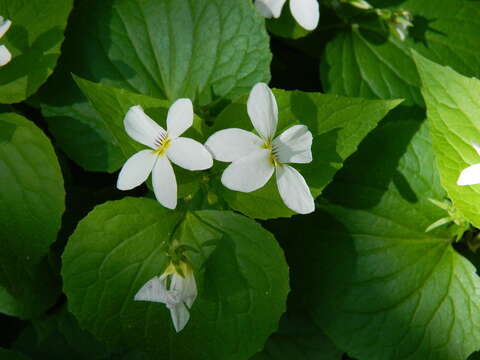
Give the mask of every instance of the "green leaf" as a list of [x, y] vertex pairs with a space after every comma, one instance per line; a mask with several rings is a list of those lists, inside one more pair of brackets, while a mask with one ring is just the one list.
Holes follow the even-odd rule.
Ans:
[[0, 114], [0, 186], [2, 193], [0, 200], [0, 254], [1, 262], [11, 261], [15, 258], [34, 263], [47, 253], [50, 245], [54, 242], [61, 223], [61, 217], [64, 210], [64, 202], [65, 194], [63, 186], [63, 177], [53, 148], [48, 138], [30, 121], [18, 115], [11, 113]]
[[26, 356], [20, 353], [14, 351], [1, 348], [0, 349], [0, 357], [5, 360], [27, 360], [30, 359]]
[[[282, 252], [272, 235], [248, 218], [230, 212], [208, 211], [189, 212], [185, 215], [165, 210], [154, 201], [148, 199], [126, 198], [96, 207], [79, 225], [70, 239], [63, 256], [63, 270], [64, 288], [69, 300], [69, 308], [77, 318], [82, 328], [86, 328], [103, 341], [127, 344], [132, 347], [157, 352], [159, 358], [232, 359], [247, 358], [260, 350], [265, 340], [277, 327], [278, 321], [284, 310], [288, 287], [288, 269]], [[133, 301], [134, 295], [146, 281], [163, 272], [168, 264], [167, 245], [174, 239], [189, 246], [186, 253], [194, 267], [199, 294], [191, 310], [191, 317], [185, 329], [176, 334], [171, 323], [169, 312], [163, 304]]]
[[[304, 265], [304, 286], [313, 316], [337, 346], [345, 350], [351, 357], [373, 360], [463, 360], [473, 351], [480, 347], [479, 298], [480, 283], [474, 267], [453, 249], [451, 231], [447, 226], [426, 234], [424, 228], [446, 214], [427, 199], [443, 200], [445, 196], [436, 172], [433, 151], [428, 134], [427, 123], [420, 124], [421, 115], [399, 113], [369, 136], [358, 151], [348, 162], [325, 194], [330, 203], [322, 207], [326, 211], [309, 217], [309, 226], [315, 228], [315, 233], [300, 235], [306, 240], [298, 251], [303, 254], [301, 261]], [[313, 281], [320, 286], [311, 287]], [[302, 229], [308, 228], [304, 222]]]
[[[60, 86], [55, 89], [60, 89], [64, 91], [63, 96], [58, 97], [54, 94], [48, 93], [48, 97], [49, 101], [60, 99], [61, 103], [57, 104], [47, 103], [43, 101], [41, 107], [42, 113], [48, 124], [49, 130], [54, 137], [58, 145], [69, 157], [86, 170], [91, 171], [98, 171], [113, 172], [117, 170], [121, 167], [124, 161], [124, 155], [115, 140], [107, 129], [102, 119], [88, 101], [84, 98], [79, 89], [73, 89], [74, 84], [67, 87]], [[72, 91], [72, 100], [68, 100], [70, 91]]]
[[443, 185], [453, 203], [476, 227], [480, 227], [480, 187], [476, 185], [470, 186], [457, 186], [457, 180], [462, 170], [473, 164], [480, 163], [480, 157], [471, 145], [471, 141], [480, 142], [480, 121], [477, 116], [480, 109], [480, 80], [465, 77], [448, 68], [438, 65], [415, 53], [414, 57], [423, 83], [422, 92], [427, 104], [428, 118], [431, 124], [433, 144], [435, 151], [437, 164]]
[[0, 103], [13, 103], [22, 101], [37, 91], [52, 73], [60, 54], [60, 50], [64, 37], [63, 33], [66, 26], [68, 17], [73, 6], [73, 0], [0, 0], [0, 15], [12, 21], [12, 26], [3, 38], [2, 42], [12, 54], [12, 61], [2, 68], [0, 75]]
[[[274, 90], [279, 109], [279, 121], [276, 135], [296, 124], [306, 124], [314, 136], [312, 149], [313, 157], [313, 163], [293, 165], [303, 174], [313, 195], [317, 197], [333, 178], [336, 172], [342, 167], [343, 161], [352, 154], [363, 139], [378, 123], [388, 112], [399, 104], [398, 100], [388, 101], [356, 99], [324, 94], [293, 91]], [[234, 192], [218, 184], [218, 190], [232, 208], [250, 217], [261, 219], [268, 219], [280, 217], [288, 217], [295, 214], [283, 204], [276, 188], [275, 180], [273, 177], [266, 186], [252, 193], [246, 193]], [[237, 127], [252, 131], [253, 127], [247, 112], [244, 98], [231, 104], [219, 115], [211, 132], [227, 128]]]
[[[410, 28], [407, 40], [403, 42], [382, 32], [370, 22], [359, 21], [348, 30], [339, 34], [326, 48], [322, 68], [323, 83], [327, 91], [349, 96], [359, 96], [369, 98], [404, 98], [409, 105], [413, 104], [424, 105], [420, 90], [420, 80], [410, 53], [410, 48], [444, 65], [448, 65], [467, 76], [480, 76], [480, 49], [477, 45], [480, 40], [480, 34], [477, 30], [478, 26], [476, 20], [480, 14], [480, 3], [466, 0], [448, 0], [428, 1], [408, 0], [395, 3], [398, 9], [409, 11], [413, 16], [414, 28]], [[379, 6], [383, 7], [387, 5], [383, 1]]]
[[110, 85], [147, 95], [165, 98], [171, 101], [181, 97], [187, 97], [202, 105], [206, 105], [217, 98], [234, 98], [245, 93], [257, 82], [270, 80], [269, 68], [271, 57], [269, 49], [269, 39], [265, 30], [264, 21], [256, 12], [251, 2], [243, 0], [198, 0], [193, 2], [188, 0], [122, 0], [85, 1], [82, 8], [82, 16], [76, 24], [75, 52], [78, 62], [83, 64], [82, 69], [89, 69], [78, 74], [91, 80], [104, 82]]
[[0, 311], [24, 318], [34, 317], [53, 304], [59, 293], [60, 287], [58, 280], [53, 273], [47, 256], [50, 246], [56, 239], [65, 205], [65, 192], [63, 186], [63, 179], [57, 159], [50, 141], [33, 123], [18, 115], [11, 113], [0, 114], [0, 187], [2, 191], [0, 198], [0, 278], [2, 297]]

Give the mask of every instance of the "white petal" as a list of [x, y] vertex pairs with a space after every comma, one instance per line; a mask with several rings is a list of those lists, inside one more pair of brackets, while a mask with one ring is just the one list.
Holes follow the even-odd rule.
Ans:
[[276, 18], [280, 17], [282, 9], [286, 1], [287, 0], [256, 0], [255, 2], [255, 6], [258, 11], [259, 11], [261, 15], [267, 18], [272, 18], [272, 17]]
[[169, 109], [167, 117], [167, 131], [170, 137], [173, 139], [177, 138], [189, 128], [193, 125], [193, 106], [191, 100], [186, 98], [176, 100]]
[[9, 29], [11, 25], [12, 24], [10, 20], [6, 19], [4, 22], [3, 17], [0, 17], [0, 38], [2, 38]]
[[293, 16], [300, 26], [307, 30], [314, 30], [317, 26], [319, 21], [320, 13], [319, 4], [317, 0], [290, 0], [290, 9]]
[[307, 214], [313, 212], [315, 209], [314, 200], [306, 183], [304, 178], [297, 170], [290, 166], [286, 165], [277, 168], [276, 175], [277, 186], [281, 197], [288, 208], [300, 214]]
[[177, 202], [177, 185], [175, 175], [172, 166], [170, 162], [166, 156], [158, 156], [157, 162], [156, 162], [152, 172], [152, 183], [155, 195], [160, 204], [170, 209], [175, 209]]
[[188, 308], [190, 308], [195, 300], [197, 295], [197, 290], [195, 278], [192, 271], [184, 278], [177, 274], [173, 274], [172, 278], [170, 290], [174, 290], [180, 293], [181, 301], [185, 302]]
[[123, 166], [119, 174], [117, 182], [117, 188], [121, 190], [129, 190], [134, 188], [146, 181], [153, 168], [158, 156], [154, 151], [147, 149], [149, 150], [143, 150], [135, 154], [128, 159]]
[[167, 155], [170, 160], [177, 165], [188, 170], [194, 171], [199, 170], [204, 170], [213, 166], [213, 160], [211, 154], [202, 144], [190, 138], [180, 137], [173, 140], [167, 150]]
[[471, 144], [473, 148], [474, 148], [478, 155], [480, 155], [480, 144], [476, 143], [478, 142], [472, 141]]
[[273, 139], [276, 130], [278, 118], [278, 109], [275, 97], [269, 87], [264, 83], [257, 83], [251, 91], [248, 99], [247, 106], [248, 114], [254, 127], [261, 137], [266, 140], [269, 139]]
[[5, 45], [1, 45], [0, 48], [0, 66], [3, 66], [10, 62], [12, 58], [12, 56], [10, 52], [6, 47]]
[[166, 136], [166, 131], [146, 114], [145, 113], [141, 106], [137, 105], [130, 108], [127, 113], [124, 120], [124, 124], [127, 134], [136, 141], [154, 149], [158, 148], [158, 140], [162, 137]]
[[463, 170], [460, 175], [457, 181], [457, 185], [471, 185], [480, 184], [480, 164], [476, 164], [471, 166], [470, 166]]
[[135, 294], [134, 300], [139, 301], [149, 301], [156, 302], [165, 303], [167, 298], [167, 291], [165, 285], [165, 280], [158, 277], [154, 277], [145, 283], [141, 289]]
[[401, 27], [397, 26], [395, 26], [395, 30], [397, 33], [401, 41], [405, 41], [406, 37], [406, 32]]
[[170, 308], [170, 312], [173, 324], [175, 329], [177, 333], [179, 332], [185, 327], [189, 320], [190, 316], [189, 312], [184, 303], [180, 303], [180, 304]]
[[259, 149], [264, 144], [261, 138], [251, 132], [242, 129], [234, 128], [230, 128], [219, 131], [210, 136], [205, 144], [205, 146], [213, 155], [215, 159], [219, 161], [230, 162], [234, 161], [249, 154], [250, 153]]
[[313, 137], [311, 133], [305, 125], [295, 125], [286, 130], [273, 141], [276, 156], [281, 163], [310, 163], [312, 160], [311, 146]]
[[233, 162], [223, 172], [221, 180], [224, 186], [232, 190], [243, 192], [252, 192], [264, 186], [272, 176], [274, 170], [274, 166], [270, 157], [270, 150], [263, 149], [252, 153], [249, 155]]

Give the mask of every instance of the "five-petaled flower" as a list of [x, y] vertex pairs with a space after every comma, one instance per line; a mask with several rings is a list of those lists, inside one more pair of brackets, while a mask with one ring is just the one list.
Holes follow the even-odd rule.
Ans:
[[146, 282], [143, 286], [137, 293], [133, 299], [137, 301], [147, 301], [164, 303], [169, 310], [175, 330], [178, 332], [184, 328], [189, 320], [190, 316], [189, 310], [192, 306], [197, 296], [197, 287], [193, 271], [188, 264], [182, 263], [176, 266], [171, 263], [160, 277], [155, 277]]
[[[307, 30], [314, 30], [318, 25], [320, 14], [319, 4], [317, 0], [290, 0], [289, 4], [292, 15], [299, 24], [301, 26]], [[286, 1], [287, 0], [256, 0], [255, 5], [258, 11], [266, 18], [279, 18], [283, 7]]]
[[[470, 166], [464, 169], [461, 173], [457, 181], [457, 185], [461, 185], [462, 186], [467, 185], [471, 185], [480, 184], [480, 163], [478, 163]], [[480, 144], [479, 144], [475, 142], [471, 142], [472, 147], [474, 148], [478, 155], [480, 155]]]
[[275, 172], [277, 185], [280, 195], [287, 207], [298, 213], [304, 214], [314, 212], [314, 201], [309, 189], [302, 175], [287, 163], [310, 163], [312, 159], [311, 146], [313, 136], [305, 125], [296, 125], [291, 127], [274, 139], [278, 120], [278, 110], [275, 98], [269, 87], [263, 83], [257, 83], [251, 91], [247, 104], [247, 110], [253, 125], [259, 136], [246, 130], [235, 128], [221, 130], [210, 136], [205, 145], [212, 153], [216, 160], [227, 162], [232, 162], [225, 170], [222, 175], [221, 182], [229, 189], [242, 192], [252, 192], [264, 186]]
[[210, 168], [214, 163], [211, 155], [202, 144], [190, 138], [180, 137], [193, 123], [193, 107], [190, 99], [178, 99], [169, 109], [167, 117], [167, 130], [164, 129], [144, 113], [143, 109], [139, 106], [134, 106], [130, 108], [125, 117], [124, 124], [126, 131], [131, 138], [151, 148], [138, 152], [129, 158], [123, 166], [118, 177], [117, 186], [119, 190], [129, 190], [143, 183], [152, 172], [152, 182], [155, 195], [158, 201], [167, 208], [174, 209], [177, 204], [177, 183], [171, 162], [188, 170], [204, 170]]
[[[10, 52], [5, 45], [0, 45], [0, 66], [3, 66], [10, 62], [12, 56]], [[7, 19], [6, 21], [1, 15], [0, 17], [0, 38], [2, 38], [9, 29], [11, 25], [11, 21]]]

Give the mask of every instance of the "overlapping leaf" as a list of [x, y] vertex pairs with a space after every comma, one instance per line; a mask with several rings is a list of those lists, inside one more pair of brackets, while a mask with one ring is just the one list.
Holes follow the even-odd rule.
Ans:
[[411, 0], [398, 2], [392, 1], [372, 1], [372, 4], [382, 7], [392, 5], [392, 9], [400, 9], [408, 11], [413, 15], [414, 28], [410, 29], [408, 39], [403, 42], [380, 31], [378, 27], [361, 21], [340, 34], [327, 46], [322, 67], [322, 82], [329, 92], [337, 93], [349, 96], [359, 96], [369, 98], [405, 98], [407, 104], [424, 104], [420, 91], [420, 80], [410, 53], [411, 48], [441, 64], [450, 66], [465, 75], [480, 76], [480, 50], [477, 45], [480, 39], [476, 20], [480, 14], [480, 4], [474, 1], [462, 0], [452, 0], [424, 1]]
[[480, 83], [478, 79], [464, 77], [451, 69], [434, 63], [416, 54], [415, 59], [423, 84], [422, 90], [427, 106], [428, 116], [431, 126], [434, 149], [442, 183], [454, 204], [476, 227], [480, 227], [480, 186], [476, 185], [470, 186], [457, 186], [457, 180], [462, 170], [471, 165], [480, 163], [480, 157], [470, 143], [480, 141]]
[[352, 357], [373, 360], [463, 360], [480, 346], [480, 301], [478, 297], [480, 282], [473, 266], [452, 248], [452, 228], [444, 227], [432, 233], [425, 233], [425, 227], [446, 214], [430, 202], [429, 197], [443, 202], [446, 195], [437, 176], [432, 148], [426, 125], [420, 125], [418, 121], [401, 120], [408, 114], [400, 114], [395, 119], [376, 130], [349, 161], [325, 194], [330, 202], [322, 208], [326, 211], [313, 216], [308, 222], [311, 229], [304, 246], [303, 257], [298, 264], [306, 263], [304, 274], [304, 289], [309, 292], [310, 307], [318, 325], [322, 326], [335, 343]]
[[[89, 0], [78, 3], [67, 34], [67, 39], [58, 74], [42, 91], [42, 110], [47, 117], [52, 132], [68, 155], [86, 169], [97, 171], [115, 171], [121, 162], [113, 140], [98, 120], [98, 116], [78, 91], [69, 74], [74, 73], [85, 78], [134, 92], [167, 99], [171, 102], [180, 97], [188, 97], [201, 105], [207, 105], [221, 98], [234, 98], [249, 91], [256, 82], [270, 80], [269, 68], [271, 56], [263, 19], [258, 15], [250, 2], [243, 0], [162, 0], [158, 1], [122, 0], [103, 1]], [[80, 135], [72, 140], [71, 131], [66, 130], [74, 128]]]

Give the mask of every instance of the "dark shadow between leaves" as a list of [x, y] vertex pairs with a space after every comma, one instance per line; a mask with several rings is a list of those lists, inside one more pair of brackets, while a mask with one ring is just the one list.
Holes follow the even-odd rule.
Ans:
[[[215, 249], [208, 258], [205, 263], [205, 279], [209, 279], [204, 284], [203, 297], [209, 299], [218, 304], [227, 312], [246, 313], [251, 306], [250, 293], [245, 289], [248, 289], [248, 283], [241, 271], [235, 252], [235, 242], [225, 234], [216, 244]], [[219, 275], [219, 268], [223, 275]]]
[[326, 133], [314, 136], [312, 146], [313, 162], [309, 164], [295, 164], [295, 166], [305, 178], [309, 186], [316, 189], [323, 189], [332, 179], [336, 173], [342, 166], [343, 160], [337, 152], [337, 146], [339, 129], [335, 129]]
[[274, 234], [284, 249], [291, 272], [291, 280], [292, 296], [295, 296], [296, 302], [307, 308], [309, 313], [314, 317], [316, 325], [323, 329], [328, 328], [328, 322], [333, 319], [324, 319], [323, 311], [331, 306], [342, 306], [342, 297], [348, 287], [348, 278], [355, 275], [355, 265], [357, 256], [351, 236], [345, 226], [330, 214], [322, 210], [318, 210], [314, 213], [306, 216], [296, 216], [288, 220], [284, 219], [272, 220], [265, 223], [265, 227]]
[[449, 36], [443, 32], [430, 27], [430, 24], [435, 22], [438, 18], [431, 19], [427, 19], [425, 16], [415, 15], [413, 21], [413, 27], [409, 29], [409, 34], [413, 40], [417, 43], [422, 43], [425, 47], [429, 48], [429, 43], [427, 42], [426, 35], [427, 32], [432, 32], [445, 37]]
[[[382, 198], [390, 183], [394, 182], [402, 195], [408, 201], [416, 201], [416, 197], [407, 181], [399, 176], [397, 168], [400, 159], [405, 153], [412, 138], [418, 130], [425, 118], [425, 111], [418, 107], [399, 106], [392, 111], [388, 115], [375, 130], [371, 132], [360, 145], [358, 151], [345, 162], [343, 169], [337, 173], [333, 182], [325, 191], [324, 195], [330, 202], [356, 209], [370, 208], [376, 205]], [[367, 196], [360, 194], [358, 189], [372, 189]]]
[[11, 62], [4, 67], [0, 73], [0, 86], [5, 85], [17, 80], [26, 77], [25, 81], [27, 84], [27, 92], [31, 92], [34, 87], [43, 79], [47, 77], [49, 71], [54, 67], [58, 54], [49, 54], [45, 55], [45, 53], [57, 45], [63, 38], [63, 30], [58, 26], [50, 29], [36, 38], [32, 45], [29, 45], [28, 33], [25, 27], [18, 25], [13, 25], [11, 31], [12, 35], [9, 39], [11, 44], [20, 51], [20, 54], [14, 57]]

